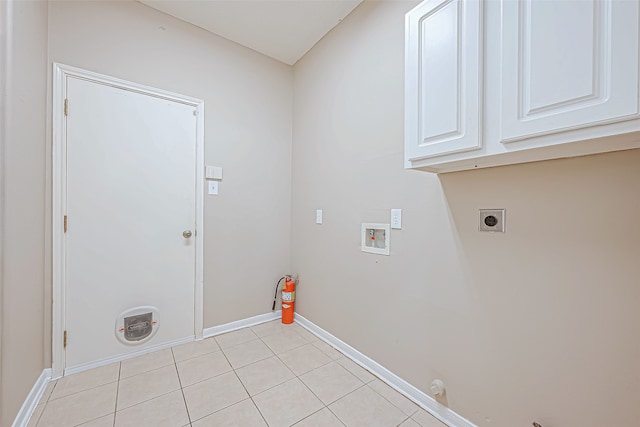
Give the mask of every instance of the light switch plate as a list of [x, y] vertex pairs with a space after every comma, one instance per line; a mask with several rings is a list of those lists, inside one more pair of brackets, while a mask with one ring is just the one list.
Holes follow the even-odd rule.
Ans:
[[209, 181], [208, 184], [208, 194], [211, 195], [218, 195], [218, 181]]
[[205, 170], [205, 178], [208, 179], [218, 180], [222, 180], [222, 171], [223, 171], [221, 167], [212, 166], [210, 165], [206, 165]]
[[317, 209], [316, 212], [316, 224], [322, 224], [323, 222], [323, 213], [322, 209]]

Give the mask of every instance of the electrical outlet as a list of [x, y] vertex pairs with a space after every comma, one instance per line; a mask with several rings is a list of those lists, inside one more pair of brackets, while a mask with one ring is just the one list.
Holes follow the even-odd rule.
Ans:
[[394, 229], [401, 229], [402, 227], [402, 209], [391, 209], [391, 228]]
[[317, 209], [316, 212], [316, 224], [322, 224], [323, 222], [323, 213], [322, 209]]
[[480, 209], [479, 231], [500, 232], [505, 232], [506, 209]]

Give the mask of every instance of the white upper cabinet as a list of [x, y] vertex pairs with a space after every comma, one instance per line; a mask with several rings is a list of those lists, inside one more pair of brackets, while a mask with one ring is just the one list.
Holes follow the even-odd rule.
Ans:
[[528, 0], [514, 1], [503, 1], [502, 54], [502, 142], [506, 143], [537, 135], [590, 126], [596, 123], [627, 120], [638, 114], [638, 10], [636, 1], [590, 0], [570, 1]]
[[436, 172], [445, 172], [599, 153], [640, 147], [639, 33], [640, 0], [426, 0], [406, 15], [405, 100], [405, 166]]
[[408, 166], [414, 161], [440, 155], [478, 149], [483, 144], [480, 129], [481, 112], [478, 108], [481, 98], [481, 20], [480, 5], [477, 1], [459, 0], [433, 0], [422, 3], [406, 15], [405, 114], [406, 119], [405, 150]]

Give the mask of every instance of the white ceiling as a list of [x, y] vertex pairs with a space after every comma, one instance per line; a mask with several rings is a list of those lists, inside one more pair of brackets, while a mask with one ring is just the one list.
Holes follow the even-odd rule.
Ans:
[[294, 64], [326, 34], [357, 6], [363, 0], [138, 0], [142, 3], [250, 48], [290, 65]]

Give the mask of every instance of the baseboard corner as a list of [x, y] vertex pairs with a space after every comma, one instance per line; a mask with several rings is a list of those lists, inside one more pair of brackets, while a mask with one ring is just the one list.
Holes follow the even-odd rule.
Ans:
[[211, 337], [243, 328], [279, 319], [281, 318], [281, 310], [277, 310], [272, 312], [267, 313], [247, 318], [212, 327], [206, 328], [203, 331], [203, 338], [207, 338]]
[[449, 408], [439, 403], [435, 399], [409, 383], [372, 359], [349, 345], [296, 312], [295, 319], [298, 324], [344, 354], [356, 363], [364, 368], [379, 378], [400, 393], [449, 427], [477, 427], [477, 426]]
[[35, 383], [19, 411], [11, 427], [26, 427], [31, 417], [51, 378], [52, 372], [50, 368], [45, 368]]

